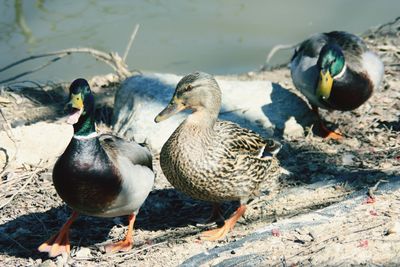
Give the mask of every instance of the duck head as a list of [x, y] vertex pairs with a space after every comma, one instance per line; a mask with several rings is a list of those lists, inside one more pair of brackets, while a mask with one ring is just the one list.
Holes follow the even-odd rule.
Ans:
[[94, 112], [94, 97], [91, 91], [90, 87], [88, 83], [85, 79], [80, 78], [75, 80], [74, 80], [70, 86], [69, 91], [69, 100], [68, 104], [69, 112], [69, 116], [66, 123], [72, 124], [77, 124], [81, 117], [86, 117], [92, 115]]
[[316, 92], [317, 97], [320, 97], [325, 100], [329, 98], [332, 89], [333, 83], [336, 78], [341, 77], [345, 70], [345, 59], [343, 53], [341, 49], [338, 45], [332, 44], [327, 44], [321, 49], [318, 60], [317, 65], [320, 71], [320, 74], [317, 87]]
[[175, 92], [167, 107], [155, 117], [155, 122], [158, 123], [184, 110], [188, 109], [193, 111], [193, 113], [200, 112], [206, 112], [212, 117], [217, 117], [221, 106], [221, 91], [216, 81], [212, 75], [202, 72], [194, 72], [183, 77], [176, 86]]

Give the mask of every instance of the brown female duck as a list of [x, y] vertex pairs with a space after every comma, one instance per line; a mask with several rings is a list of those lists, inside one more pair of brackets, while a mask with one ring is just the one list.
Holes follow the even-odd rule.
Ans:
[[69, 253], [70, 249], [69, 238], [69, 228], [79, 213], [101, 217], [109, 217], [129, 215], [129, 226], [125, 239], [116, 243], [107, 245], [106, 251], [111, 251], [129, 250], [133, 245], [132, 232], [136, 214], [151, 190], [154, 182], [154, 174], [152, 170], [152, 157], [148, 149], [134, 142], [129, 142], [112, 135], [97, 135], [95, 128], [94, 115], [95, 110], [94, 97], [86, 80], [77, 78], [70, 86], [70, 96], [71, 114], [68, 119], [68, 123], [73, 124], [74, 130], [74, 135], [65, 151], [56, 162], [53, 171], [53, 183], [58, 194], [73, 210], [72, 215], [59, 232], [41, 245], [38, 249], [42, 252], [48, 252], [50, 257], [54, 257], [64, 252]]
[[256, 193], [260, 183], [266, 181], [274, 185], [280, 169], [277, 160], [274, 156], [282, 146], [273, 140], [265, 139], [252, 131], [241, 127], [234, 123], [217, 119], [221, 105], [221, 91], [214, 77], [208, 74], [200, 72], [196, 72], [183, 77], [178, 84], [172, 99], [166, 108], [154, 119], [157, 123], [187, 108], [193, 111], [175, 131], [164, 145], [161, 151], [160, 158], [161, 167], [166, 177], [174, 187], [194, 198], [215, 203], [226, 201], [240, 201], [240, 206], [232, 216], [224, 222], [224, 227], [204, 232], [202, 238], [208, 240], [216, 240], [225, 236], [234, 226], [237, 221], [245, 212], [247, 201]]

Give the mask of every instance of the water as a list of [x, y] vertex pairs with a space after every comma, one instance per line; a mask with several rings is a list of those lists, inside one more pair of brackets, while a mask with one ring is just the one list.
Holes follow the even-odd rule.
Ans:
[[[26, 56], [73, 47], [91, 47], [106, 51], [115, 51], [122, 55], [135, 24], [140, 23], [140, 28], [127, 59], [130, 68], [146, 71], [169, 72], [183, 74], [197, 69], [216, 74], [238, 73], [254, 70], [262, 65], [268, 52], [274, 45], [296, 43], [313, 33], [338, 29], [360, 34], [369, 28], [392, 20], [399, 15], [400, 1], [396, 0], [370, 1], [366, 0], [313, 1], [217, 0], [213, 1], [187, 0], [164, 1], [152, 0], [127, 1], [123, 0], [105, 1], [90, 1], [0, 0], [0, 37], [1, 67]], [[36, 73], [21, 79], [68, 81], [77, 77], [84, 77], [111, 72], [110, 68], [87, 55], [75, 55], [63, 59]], [[46, 61], [40, 60], [21, 65], [0, 74], [0, 81], [38, 66]], [[290, 55], [284, 53], [277, 57], [278, 61]]]

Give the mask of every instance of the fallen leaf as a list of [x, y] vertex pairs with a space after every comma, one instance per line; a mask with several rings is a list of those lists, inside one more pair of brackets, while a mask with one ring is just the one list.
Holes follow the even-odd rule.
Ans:
[[279, 237], [281, 234], [279, 229], [278, 228], [274, 228], [273, 230], [272, 228], [271, 234], [272, 232], [272, 236]]
[[377, 216], [378, 215], [376, 211], [374, 210], [370, 210], [370, 212], [369, 213], [373, 216]]
[[361, 240], [357, 246], [357, 247], [366, 248], [368, 247], [368, 240]]
[[376, 202], [376, 198], [373, 198], [369, 196], [368, 195], [367, 199], [366, 199], [361, 203], [364, 204], [371, 204]]

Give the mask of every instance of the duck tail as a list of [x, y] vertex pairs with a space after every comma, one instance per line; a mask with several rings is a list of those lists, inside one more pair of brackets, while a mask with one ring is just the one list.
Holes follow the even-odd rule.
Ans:
[[274, 140], [270, 139], [266, 139], [265, 145], [261, 153], [261, 158], [276, 156], [282, 147], [282, 144]]

